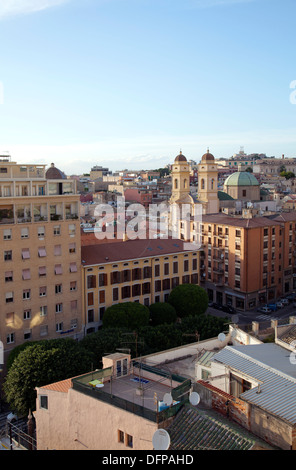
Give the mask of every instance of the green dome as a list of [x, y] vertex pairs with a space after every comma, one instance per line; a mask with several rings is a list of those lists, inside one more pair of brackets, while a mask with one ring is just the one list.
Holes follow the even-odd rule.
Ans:
[[244, 171], [240, 171], [242, 172], [238, 172], [234, 173], [227, 178], [224, 183], [224, 186], [259, 186], [259, 183], [255, 176], [252, 173]]

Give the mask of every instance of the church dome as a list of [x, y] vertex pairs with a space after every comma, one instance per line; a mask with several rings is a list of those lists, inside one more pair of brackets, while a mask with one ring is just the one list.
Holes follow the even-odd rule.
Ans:
[[201, 160], [204, 161], [215, 161], [215, 159], [214, 157], [211, 153], [210, 154], [208, 149], [207, 153], [206, 153], [203, 155]]
[[46, 179], [64, 179], [66, 178], [64, 173], [57, 168], [55, 166], [52, 162], [50, 167], [46, 172]]
[[224, 186], [259, 186], [259, 183], [255, 176], [252, 173], [244, 171], [240, 171], [242, 172], [238, 172], [234, 173], [227, 178], [224, 183]]
[[174, 161], [177, 162], [187, 162], [187, 160], [185, 156], [183, 155], [181, 151], [180, 150], [180, 154], [177, 156], [176, 157]]

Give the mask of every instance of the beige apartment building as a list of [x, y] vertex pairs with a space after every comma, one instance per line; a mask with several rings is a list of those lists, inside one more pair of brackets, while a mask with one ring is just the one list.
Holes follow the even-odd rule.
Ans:
[[185, 249], [183, 240], [170, 238], [168, 239], [142, 239], [122, 241], [122, 242], [87, 245], [81, 247], [83, 287], [83, 320], [87, 334], [97, 330], [102, 324], [102, 318], [107, 307], [122, 302], [138, 302], [147, 306], [153, 303], [167, 301], [171, 290], [180, 284], [190, 283], [199, 284], [199, 251], [193, 249], [189, 250]]
[[63, 336], [75, 337], [81, 330], [81, 257], [79, 215], [79, 196], [76, 192], [76, 181], [67, 179], [53, 164], [46, 172], [45, 165], [18, 164], [11, 161], [10, 157], [0, 157], [0, 256], [1, 260], [0, 279], [0, 339], [3, 343], [5, 353], [26, 341], [55, 338]]
[[196, 236], [201, 235], [201, 242], [203, 249], [200, 255], [200, 285], [206, 289], [210, 300], [224, 305], [229, 304], [236, 308], [243, 310], [251, 309], [267, 302], [271, 303], [283, 295], [290, 293], [296, 288], [296, 262], [296, 239], [295, 235], [296, 225], [296, 212], [290, 212], [267, 217], [256, 217], [249, 219], [232, 217], [222, 214], [204, 215], [200, 229], [200, 234], [198, 234], [196, 224], [192, 223], [192, 232]]

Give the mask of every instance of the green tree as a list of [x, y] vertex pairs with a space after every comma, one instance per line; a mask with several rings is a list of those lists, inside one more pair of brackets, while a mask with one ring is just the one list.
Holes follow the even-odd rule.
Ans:
[[179, 317], [183, 318], [187, 316], [191, 316], [200, 315], [206, 312], [208, 305], [208, 296], [205, 290], [201, 287], [197, 285], [193, 284], [183, 284], [174, 288], [171, 292], [169, 296], [168, 302], [174, 307]]
[[177, 319], [177, 314], [175, 308], [170, 304], [166, 302], [162, 303], [163, 302], [159, 302], [157, 303], [151, 304], [149, 308], [150, 312], [150, 317], [152, 325], [153, 326], [164, 324], [168, 324], [175, 323]]
[[5, 398], [13, 411], [19, 415], [26, 415], [29, 409], [35, 410], [36, 404], [36, 393], [35, 388], [91, 371], [91, 356], [74, 340], [63, 339], [63, 340], [42, 341], [38, 343], [34, 342], [30, 346], [19, 352], [11, 365], [4, 382], [3, 387]]
[[141, 327], [149, 324], [149, 308], [139, 303], [133, 302], [126, 302], [110, 306], [106, 310], [103, 317], [103, 328], [114, 328], [115, 326], [121, 328], [127, 328], [131, 330], [136, 330]]

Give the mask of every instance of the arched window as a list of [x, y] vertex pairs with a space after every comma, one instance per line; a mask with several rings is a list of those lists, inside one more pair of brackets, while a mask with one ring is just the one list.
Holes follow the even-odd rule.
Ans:
[[214, 187], [214, 179], [212, 179], [211, 182], [211, 188], [213, 191]]
[[178, 181], [179, 180], [175, 179], [174, 186], [175, 189], [178, 189]]
[[203, 178], [201, 181], [201, 189], [205, 189], [205, 182]]
[[188, 188], [187, 187], [187, 179], [184, 179], [184, 189]]

